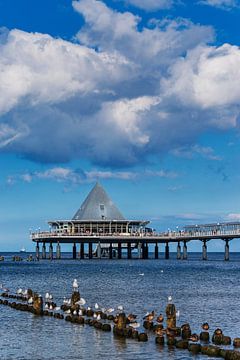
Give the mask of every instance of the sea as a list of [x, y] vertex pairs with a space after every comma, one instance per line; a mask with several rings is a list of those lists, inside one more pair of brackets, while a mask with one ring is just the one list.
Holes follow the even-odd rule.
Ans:
[[[104, 308], [123, 306], [125, 312], [137, 314], [137, 320], [142, 324], [144, 314], [153, 310], [158, 314], [165, 313], [168, 297], [172, 295], [173, 301], [180, 313], [178, 324], [190, 323], [193, 332], [200, 333], [202, 323], [209, 322], [211, 334], [219, 326], [225, 334], [233, 338], [240, 336], [240, 253], [232, 253], [229, 261], [224, 263], [224, 253], [208, 253], [208, 261], [201, 261], [201, 253], [189, 253], [188, 260], [176, 260], [176, 254], [171, 254], [170, 260], [165, 260], [162, 253], [158, 260], [151, 259], [147, 260], [110, 260], [106, 259], [80, 260], [70, 260], [70, 254], [63, 254], [65, 260], [43, 260], [31, 262], [26, 261], [27, 254], [21, 255], [25, 259], [20, 262], [13, 262], [11, 257], [17, 253], [2, 253], [5, 257], [5, 261], [0, 263], [0, 282], [12, 292], [16, 292], [17, 288], [31, 288], [43, 296], [49, 291], [53, 296], [54, 301], [61, 305], [64, 297], [70, 297], [72, 292], [72, 283], [75, 277], [78, 281], [81, 295], [86, 301], [86, 306], [94, 307], [95, 303]], [[131, 339], [122, 339], [114, 337], [112, 333], [105, 333], [87, 325], [82, 326], [49, 317], [39, 317], [27, 312], [17, 311], [9, 307], [0, 305], [0, 359], [7, 360], [15, 359], [22, 360], [51, 360], [62, 359], [66, 360], [97, 359], [167, 359], [171, 360], [206, 359], [203, 355], [191, 355], [188, 350], [170, 349], [166, 346], [161, 347], [155, 343], [155, 337], [153, 333], [149, 332], [149, 341], [144, 343]]]

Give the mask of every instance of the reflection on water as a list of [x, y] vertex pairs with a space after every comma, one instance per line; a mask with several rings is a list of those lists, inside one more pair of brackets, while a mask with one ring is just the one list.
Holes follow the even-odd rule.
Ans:
[[[157, 313], [165, 311], [167, 296], [172, 295], [177, 308], [180, 312], [180, 323], [189, 322], [192, 326], [193, 331], [200, 332], [202, 322], [209, 321], [212, 330], [217, 327], [222, 327], [225, 334], [233, 337], [240, 335], [239, 329], [240, 303], [239, 295], [240, 291], [239, 275], [240, 265], [240, 254], [232, 254], [230, 262], [226, 263], [222, 261], [222, 254], [210, 254], [211, 261], [204, 262], [199, 260], [201, 254], [191, 254], [191, 261], [161, 260], [135, 261], [117, 260], [51, 261], [45, 261], [30, 263], [25, 262], [15, 263], [8, 261], [0, 263], [0, 281], [12, 290], [19, 288], [31, 287], [43, 295], [48, 291], [52, 292], [56, 301], [60, 304], [65, 296], [70, 296], [73, 278], [77, 278], [80, 285], [81, 294], [87, 301], [87, 305], [93, 306], [96, 302], [105, 307], [116, 307], [121, 304], [125, 307], [126, 312], [137, 312], [140, 323], [145, 313], [154, 309]], [[114, 338], [112, 333], [105, 333], [87, 325], [83, 326], [76, 325], [60, 320], [46, 317], [40, 318], [27, 313], [17, 311], [7, 307], [1, 306], [0, 346], [2, 359], [21, 359], [25, 360], [36, 359], [46, 360], [65, 359], [130, 359], [167, 359], [171, 360], [206, 359], [200, 355], [193, 357], [186, 351], [164, 348], [155, 344], [154, 336], [150, 335], [148, 343], [139, 343], [135, 340]]]

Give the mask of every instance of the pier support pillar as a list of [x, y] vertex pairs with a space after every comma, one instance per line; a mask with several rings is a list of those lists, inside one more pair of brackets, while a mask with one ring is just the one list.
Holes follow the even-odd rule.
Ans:
[[178, 242], [177, 249], [177, 260], [180, 260], [181, 258], [181, 247], [180, 242]]
[[169, 246], [168, 241], [165, 246], [165, 259], [169, 259]]
[[202, 252], [202, 260], [207, 260], [207, 249], [206, 240], [203, 241]]
[[131, 244], [132, 243], [128, 242], [127, 247], [128, 259], [131, 259], [132, 257], [131, 248]]
[[49, 260], [52, 260], [53, 258], [53, 247], [52, 243], [50, 243], [49, 248]]
[[183, 250], [183, 260], [187, 260], [188, 256], [187, 251], [187, 246], [186, 241], [184, 241]]
[[138, 258], [141, 259], [142, 257], [142, 244], [140, 243], [138, 243]]
[[101, 250], [101, 244], [99, 241], [98, 243], [96, 251], [97, 249], [96, 253], [97, 251], [97, 258], [99, 258], [100, 260], [101, 257], [102, 248]]
[[93, 248], [92, 243], [89, 243], [88, 246], [89, 259], [92, 259], [93, 255]]
[[42, 248], [42, 259], [46, 259], [46, 245], [47, 244], [43, 243]]
[[158, 259], [159, 258], [158, 249], [158, 243], [156, 243], [155, 246], [155, 259]]
[[122, 257], [122, 251], [121, 242], [118, 242], [118, 259], [121, 259]]
[[74, 243], [73, 246], [73, 252], [72, 250], [73, 259], [75, 260], [77, 257], [76, 243]]
[[225, 240], [225, 261], [229, 261], [229, 240]]
[[110, 243], [109, 246], [109, 259], [112, 259], [113, 257], [113, 252], [112, 243]]
[[36, 258], [38, 261], [40, 257], [40, 253], [39, 244], [37, 241], [36, 250]]
[[57, 243], [56, 252], [56, 257], [57, 259], [61, 259], [61, 248], [59, 242]]
[[145, 243], [145, 259], [148, 259], [148, 245], [149, 244]]
[[84, 259], [84, 243], [81, 243], [80, 246], [80, 259]]

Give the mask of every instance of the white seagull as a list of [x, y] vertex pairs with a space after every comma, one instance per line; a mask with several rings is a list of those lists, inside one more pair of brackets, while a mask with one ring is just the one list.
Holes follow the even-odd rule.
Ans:
[[73, 284], [72, 283], [73, 289], [74, 291], [78, 291], [78, 284], [77, 279], [74, 279]]

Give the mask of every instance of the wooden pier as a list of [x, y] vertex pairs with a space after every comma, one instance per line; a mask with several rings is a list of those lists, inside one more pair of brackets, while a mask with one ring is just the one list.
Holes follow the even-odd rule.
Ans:
[[142, 220], [126, 220], [121, 213], [108, 196], [103, 188], [97, 183], [79, 209], [71, 220], [59, 220], [49, 221], [50, 231], [42, 231], [32, 232], [30, 236], [32, 241], [36, 242], [36, 259], [53, 259], [55, 246], [56, 259], [61, 259], [61, 244], [72, 244], [72, 255], [73, 259], [96, 258], [107, 257], [110, 259], [122, 259], [124, 249], [128, 259], [132, 259], [133, 255], [133, 250], [137, 249], [139, 259], [149, 259], [149, 246], [154, 245], [154, 258], [159, 259], [159, 245], [164, 244], [165, 259], [169, 259], [170, 255], [169, 248], [170, 243], [176, 243], [177, 259], [187, 260], [188, 256], [187, 245], [190, 241], [202, 241], [202, 259], [207, 261], [207, 243], [212, 240], [217, 239], [225, 242], [224, 260], [229, 261], [229, 245], [230, 241], [240, 237], [240, 222], [219, 223], [188, 226], [179, 231], [169, 231], [165, 233], [157, 233], [147, 226], [150, 221]]

